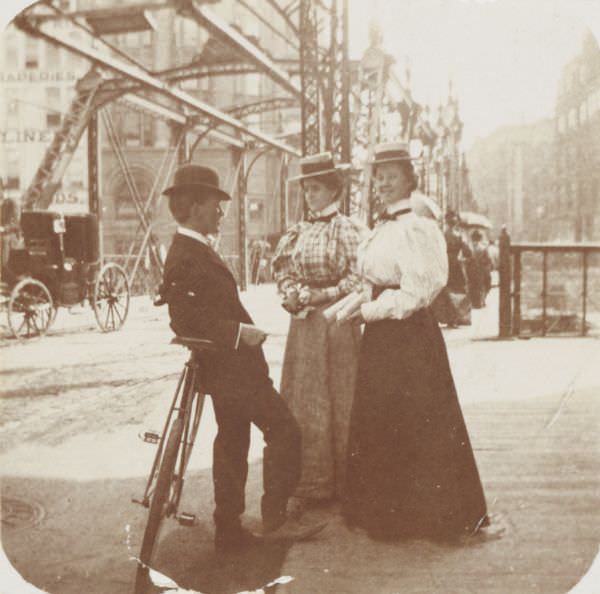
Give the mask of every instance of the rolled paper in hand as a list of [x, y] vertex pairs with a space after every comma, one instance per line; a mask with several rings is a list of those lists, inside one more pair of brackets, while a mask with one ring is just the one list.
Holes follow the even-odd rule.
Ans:
[[323, 310], [322, 314], [328, 322], [335, 320], [338, 312], [342, 310], [345, 306], [353, 300], [353, 295], [357, 295], [357, 293], [349, 293], [349, 294], [335, 302], [327, 308]]
[[336, 314], [336, 322], [343, 322], [347, 320], [352, 314], [359, 310], [361, 305], [365, 302], [365, 297], [364, 293], [358, 293], [354, 292], [348, 295], [352, 297]]

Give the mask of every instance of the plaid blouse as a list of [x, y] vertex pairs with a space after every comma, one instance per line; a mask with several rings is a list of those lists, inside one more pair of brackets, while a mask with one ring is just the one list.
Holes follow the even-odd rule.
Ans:
[[299, 290], [303, 287], [316, 287], [322, 289], [330, 300], [334, 300], [351, 292], [360, 283], [356, 271], [356, 257], [357, 249], [367, 230], [347, 217], [337, 213], [329, 221], [301, 222], [292, 227], [282, 237], [277, 247], [272, 263], [273, 274], [280, 292], [284, 293], [293, 287]]

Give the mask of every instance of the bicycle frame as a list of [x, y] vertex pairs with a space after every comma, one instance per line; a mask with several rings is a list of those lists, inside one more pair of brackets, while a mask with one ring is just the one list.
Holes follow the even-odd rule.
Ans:
[[165, 441], [174, 416], [183, 420], [184, 430], [178, 457], [177, 472], [174, 478], [167, 508], [166, 515], [170, 516], [176, 513], [181, 497], [185, 474], [197, 432], [204, 404], [205, 395], [199, 392], [197, 384], [198, 374], [198, 364], [195, 353], [191, 352], [178, 381], [177, 387], [167, 416], [150, 473], [148, 478], [142, 501], [134, 500], [145, 507], [149, 507], [151, 497], [153, 493], [156, 478], [162, 457]]

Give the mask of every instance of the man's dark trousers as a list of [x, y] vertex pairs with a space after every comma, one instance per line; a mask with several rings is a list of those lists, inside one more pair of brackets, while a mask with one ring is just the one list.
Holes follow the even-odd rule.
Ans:
[[250, 425], [252, 421], [262, 431], [266, 443], [263, 456], [263, 477], [264, 493], [262, 501], [262, 514], [266, 526], [277, 524], [285, 515], [285, 504], [292, 494], [299, 479], [300, 459], [300, 431], [294, 418], [278, 393], [269, 381], [251, 391], [214, 394], [212, 399], [218, 426], [218, 431], [213, 450], [213, 475], [216, 507], [214, 515], [216, 524], [219, 528], [234, 529], [239, 525], [239, 517], [244, 511], [244, 496], [248, 465], [247, 461], [250, 438]]
[[179, 335], [212, 340], [218, 347], [215, 353], [204, 353], [199, 357], [200, 375], [203, 387], [212, 397], [218, 429], [213, 452], [213, 473], [216, 506], [214, 516], [218, 530], [236, 530], [240, 525], [240, 516], [245, 507], [245, 486], [248, 469], [247, 461], [251, 423], [256, 424], [263, 433], [266, 445], [263, 460], [264, 493], [261, 507], [265, 526], [274, 526], [284, 517], [287, 500], [293, 493], [300, 477], [300, 428], [283, 400], [273, 386], [262, 348], [246, 346], [242, 341], [236, 347], [240, 323], [253, 324], [252, 320], [241, 303], [234, 278], [224, 262], [212, 248], [190, 237], [176, 233], [166, 260], [161, 294], [168, 303], [172, 329]]

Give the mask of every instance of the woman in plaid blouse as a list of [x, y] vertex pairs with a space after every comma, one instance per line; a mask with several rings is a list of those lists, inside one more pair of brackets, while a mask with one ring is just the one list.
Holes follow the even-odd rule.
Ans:
[[310, 214], [309, 219], [295, 225], [281, 238], [272, 262], [273, 272], [282, 300], [283, 307], [292, 314], [282, 370], [281, 392], [300, 425], [303, 435], [302, 474], [295, 501], [298, 511], [332, 502], [341, 495], [344, 483], [347, 438], [360, 340], [360, 328], [356, 326], [329, 324], [320, 313], [332, 303], [352, 291], [358, 285], [355, 270], [357, 248], [366, 230], [339, 212], [337, 202], [343, 187], [342, 179], [330, 153], [324, 153], [302, 159], [300, 179]]

